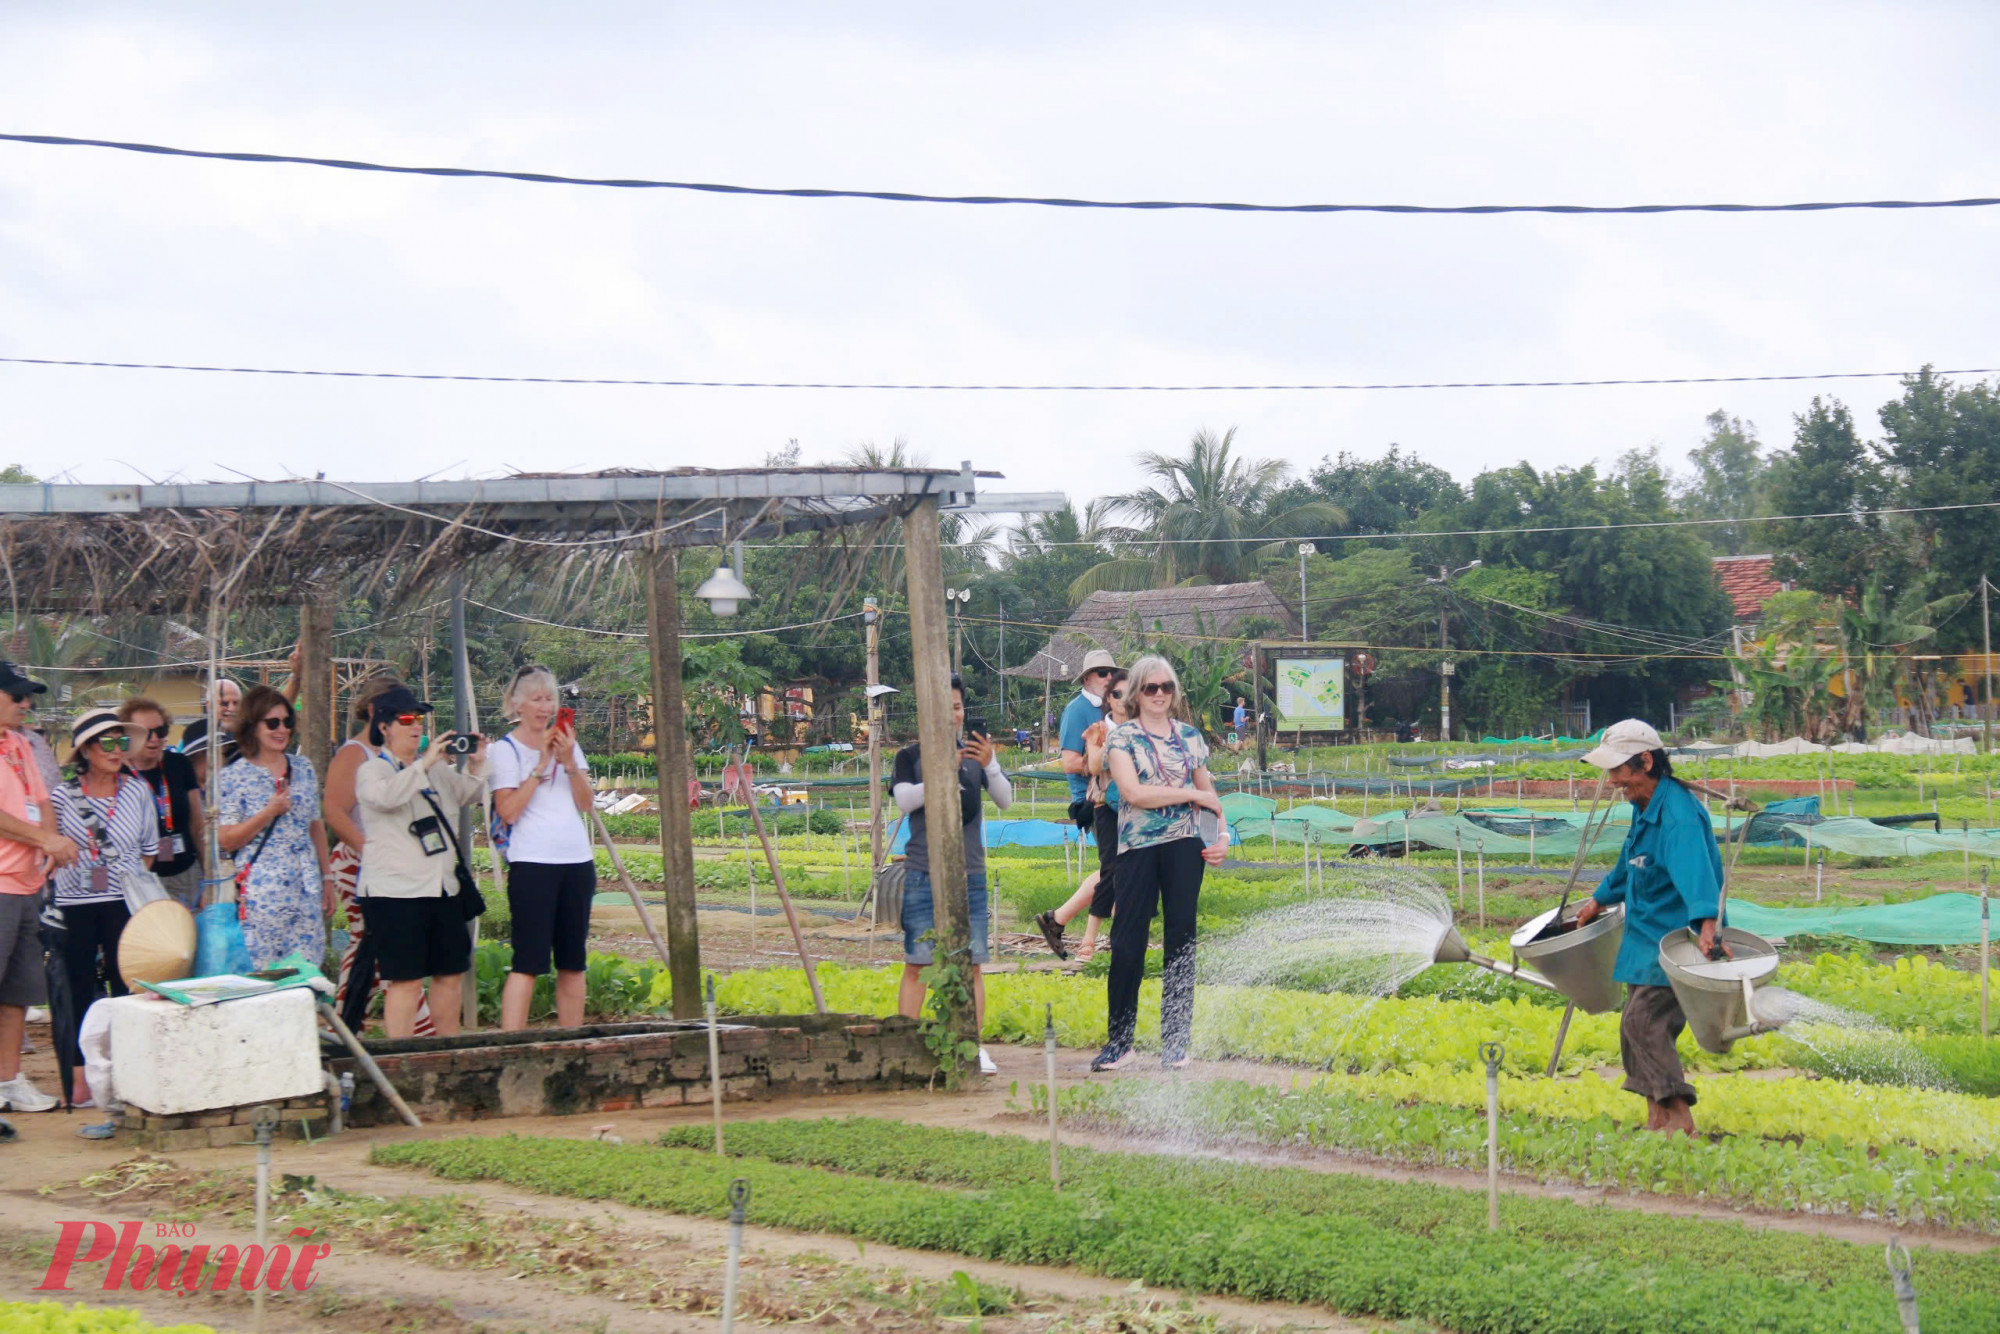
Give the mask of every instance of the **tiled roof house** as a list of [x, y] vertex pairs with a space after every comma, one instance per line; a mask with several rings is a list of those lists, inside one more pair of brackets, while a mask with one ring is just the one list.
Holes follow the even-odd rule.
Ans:
[[1715, 557], [1712, 563], [1719, 583], [1732, 602], [1735, 618], [1740, 623], [1755, 622], [1760, 618], [1764, 605], [1779, 592], [1790, 591], [1791, 585], [1774, 579], [1772, 572], [1774, 558], [1772, 554]]

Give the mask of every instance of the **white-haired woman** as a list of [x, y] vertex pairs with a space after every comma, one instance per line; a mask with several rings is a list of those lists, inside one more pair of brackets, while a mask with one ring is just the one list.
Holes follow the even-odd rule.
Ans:
[[[1116, 906], [1111, 945], [1113, 956], [1107, 991], [1109, 1030], [1107, 1045], [1091, 1065], [1094, 1071], [1120, 1068], [1132, 1060], [1139, 994], [1150, 929], [1156, 908], [1164, 918], [1164, 959], [1161, 1027], [1163, 1064], [1172, 1069], [1186, 1066], [1192, 1023], [1197, 902], [1206, 866], [1220, 863], [1228, 845], [1227, 825], [1207, 767], [1209, 748], [1200, 731], [1187, 721], [1177, 674], [1166, 658], [1151, 654], [1133, 663], [1126, 683], [1127, 701], [1137, 701], [1132, 720], [1113, 728], [1106, 742], [1109, 768], [1120, 797]], [[1198, 812], [1213, 812], [1211, 843], [1204, 837]]]
[[514, 732], [490, 750], [493, 798], [497, 820], [504, 825], [513, 956], [502, 994], [502, 1030], [525, 1029], [536, 980], [554, 965], [558, 1025], [579, 1026], [584, 1016], [587, 942], [596, 877], [591, 834], [584, 815], [594, 799], [586, 761], [571, 724], [560, 718], [558, 682], [548, 668], [530, 664], [517, 671], [503, 699], [503, 714], [516, 724]]

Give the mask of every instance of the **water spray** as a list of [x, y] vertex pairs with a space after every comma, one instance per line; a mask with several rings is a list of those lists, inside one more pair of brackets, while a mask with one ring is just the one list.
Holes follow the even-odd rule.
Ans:
[[1504, 1049], [1500, 1043], [1488, 1041], [1481, 1044], [1477, 1052], [1485, 1064], [1487, 1080], [1487, 1149], [1488, 1225], [1490, 1231], [1497, 1231], [1499, 1226], [1498, 1185], [1498, 1076]]
[[728, 1192], [730, 1211], [724, 1288], [721, 1315], [721, 1334], [733, 1334], [736, 1299], [740, 1266], [743, 1230], [750, 1191], [749, 1179], [740, 1177], [731, 1182]]
[[1911, 1276], [1911, 1257], [1899, 1234], [1893, 1234], [1885, 1247], [1887, 1266], [1890, 1272], [1900, 1321], [1904, 1334], [1920, 1334], [1916, 1293]]
[[1981, 934], [1980, 957], [1981, 997], [1981, 1025], [1982, 1039], [1990, 1038], [1989, 1011], [1990, 973], [1990, 900], [1988, 892], [1988, 868], [1981, 867]]
[[710, 1076], [714, 1127], [715, 1151], [718, 1156], [725, 1154], [722, 1109], [722, 1091], [719, 1056], [719, 1040], [714, 977], [712, 973], [706, 978], [705, 1009], [710, 1066]]
[[[280, 1119], [277, 1109], [268, 1104], [256, 1108], [251, 1117], [257, 1151], [255, 1174], [255, 1240], [259, 1255], [269, 1256], [267, 1235], [270, 1173], [273, 1135]], [[254, 1329], [260, 1334], [264, 1327], [266, 1283], [258, 1282], [253, 1289]]]

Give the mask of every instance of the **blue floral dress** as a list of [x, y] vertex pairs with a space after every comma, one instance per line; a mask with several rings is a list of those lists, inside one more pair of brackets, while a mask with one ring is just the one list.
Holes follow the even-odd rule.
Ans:
[[[317, 774], [306, 756], [289, 755], [291, 808], [268, 827], [270, 837], [259, 850], [262, 831], [236, 852], [240, 863], [256, 852], [239, 906], [245, 943], [255, 967], [268, 967], [296, 950], [318, 964], [327, 949], [320, 863], [309, 826], [322, 817]], [[276, 779], [268, 770], [244, 758], [227, 766], [220, 775], [221, 824], [230, 825], [248, 821], [268, 804], [276, 790]]]

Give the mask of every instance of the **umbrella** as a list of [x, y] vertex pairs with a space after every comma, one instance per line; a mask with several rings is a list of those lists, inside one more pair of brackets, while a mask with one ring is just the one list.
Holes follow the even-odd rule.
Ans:
[[60, 909], [52, 903], [43, 910], [40, 921], [40, 938], [44, 949], [47, 1002], [51, 1017], [51, 1036], [57, 1059], [64, 1110], [72, 1110], [72, 1095], [79, 1016], [75, 999], [71, 994], [66, 964], [67, 928]]

